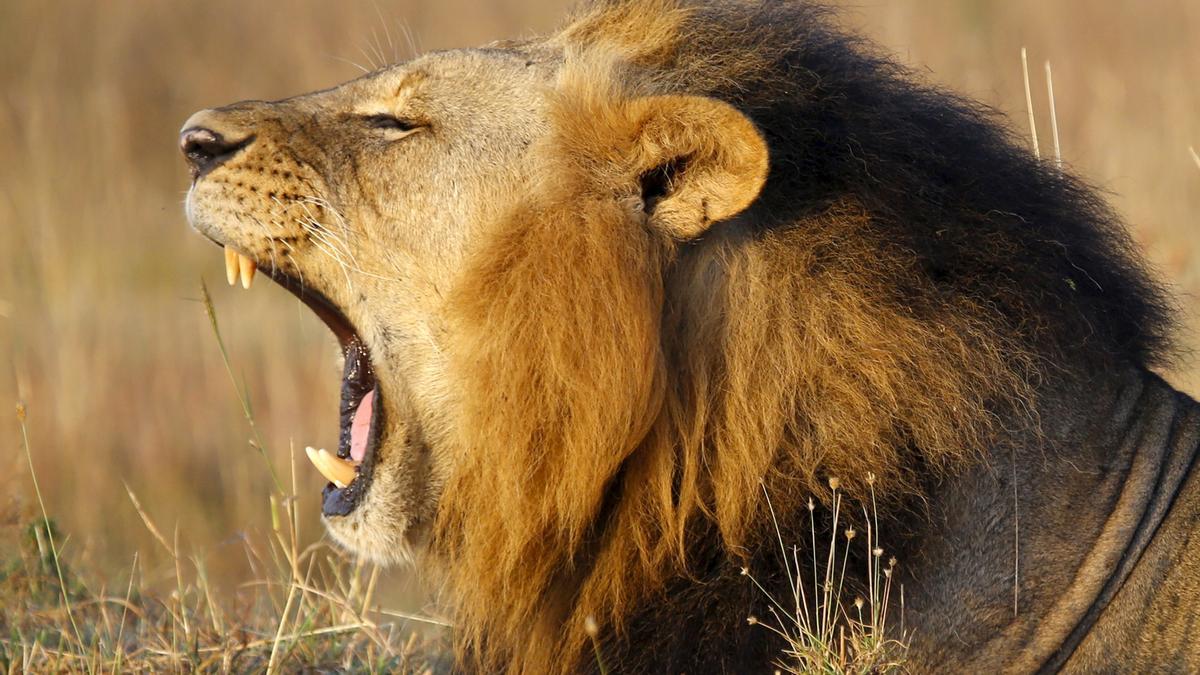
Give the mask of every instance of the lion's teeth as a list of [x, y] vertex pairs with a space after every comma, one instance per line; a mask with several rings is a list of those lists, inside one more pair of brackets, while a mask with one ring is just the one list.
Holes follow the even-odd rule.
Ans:
[[239, 255], [230, 245], [225, 245], [224, 250], [225, 264], [228, 284], [231, 286], [235, 285], [238, 277], [238, 261]]
[[245, 289], [250, 289], [256, 270], [256, 263], [248, 257], [239, 254], [238, 264], [240, 272], [241, 285]]
[[357, 475], [354, 464], [329, 453], [324, 449], [318, 450], [307, 446], [305, 450], [309, 459], [321, 474], [328, 480], [333, 483], [339, 488], [344, 488], [352, 482]]

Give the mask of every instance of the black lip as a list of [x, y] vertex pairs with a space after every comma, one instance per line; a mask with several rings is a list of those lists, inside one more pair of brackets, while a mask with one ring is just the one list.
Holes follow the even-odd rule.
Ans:
[[[358, 476], [344, 488], [338, 488], [332, 483], [327, 483], [322, 492], [322, 513], [326, 516], [345, 516], [351, 513], [360, 503], [373, 479], [373, 471], [376, 461], [376, 450], [382, 430], [383, 409], [380, 403], [380, 396], [377, 384], [374, 388], [376, 399], [366, 446], [366, 452], [363, 460], [358, 467]], [[342, 428], [344, 439], [340, 445], [344, 445], [348, 455], [349, 433], [349, 426], [344, 424]], [[339, 446], [339, 457], [343, 450]]]
[[378, 397], [377, 383], [368, 348], [356, 337], [343, 347], [344, 363], [340, 408], [340, 430], [338, 450], [338, 456], [347, 460], [351, 455], [351, 436], [350, 431], [354, 416], [363, 399], [368, 393], [375, 391]]

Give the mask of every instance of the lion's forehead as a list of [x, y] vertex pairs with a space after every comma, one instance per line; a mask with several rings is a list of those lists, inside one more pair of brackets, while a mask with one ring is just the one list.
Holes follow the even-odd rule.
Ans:
[[279, 102], [293, 105], [296, 109], [314, 112], [324, 108], [354, 109], [375, 102], [393, 102], [406, 99], [452, 109], [455, 105], [479, 114], [506, 107], [505, 101], [537, 98], [544, 94], [545, 85], [550, 82], [558, 63], [553, 52], [541, 47], [535, 50], [526, 46], [521, 47], [456, 49], [430, 53], [406, 62], [385, 67], [331, 88], [312, 92]]

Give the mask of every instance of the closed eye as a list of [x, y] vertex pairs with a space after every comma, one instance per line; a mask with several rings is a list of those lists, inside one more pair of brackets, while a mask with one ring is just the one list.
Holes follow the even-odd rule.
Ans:
[[392, 115], [384, 114], [376, 114], [363, 117], [364, 122], [373, 129], [376, 129], [406, 133], [415, 131], [426, 126], [424, 123], [413, 120], [399, 118]]

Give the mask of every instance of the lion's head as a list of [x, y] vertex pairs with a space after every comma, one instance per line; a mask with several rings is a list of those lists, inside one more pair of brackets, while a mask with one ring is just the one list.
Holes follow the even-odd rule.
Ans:
[[[581, 647], [586, 616], [618, 631], [629, 611], [687, 568], [693, 547], [715, 543], [734, 561], [766, 533], [760, 481], [774, 494], [776, 511], [789, 515], [832, 474], [853, 490], [870, 476], [890, 495], [920, 494], [928, 477], [981, 456], [1000, 438], [1035, 421], [1040, 382], [1098, 364], [1154, 358], [1164, 341], [1165, 313], [1108, 213], [1072, 180], [1032, 164], [972, 106], [911, 84], [906, 73], [825, 27], [818, 11], [804, 4], [682, 6], [665, 0], [599, 3], [546, 39], [432, 54], [364, 76], [334, 89], [276, 102], [245, 102], [198, 113], [185, 124], [182, 142], [195, 179], [186, 204], [190, 222], [250, 273], [255, 266], [300, 296], [333, 328], [346, 353], [339, 458], [316, 458], [332, 479], [322, 498], [332, 536], [364, 556], [391, 563], [419, 544], [445, 569], [463, 639], [481, 660], [569, 668]], [[1015, 200], [1024, 191], [1061, 200]]]

